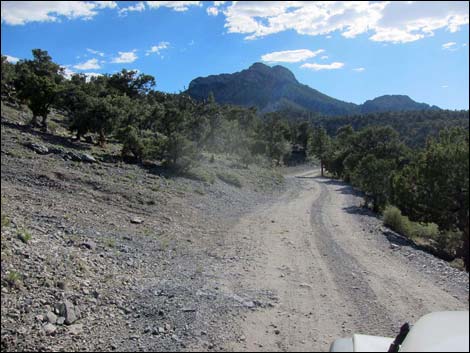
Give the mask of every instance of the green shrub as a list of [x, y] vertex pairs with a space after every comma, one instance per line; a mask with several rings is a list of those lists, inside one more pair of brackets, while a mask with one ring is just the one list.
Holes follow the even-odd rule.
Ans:
[[27, 244], [32, 238], [32, 236], [30, 232], [24, 229], [20, 230], [18, 230], [17, 235], [20, 240], [24, 243]]
[[9, 226], [10, 222], [9, 218], [5, 215], [2, 212], [1, 217], [1, 226], [2, 228], [5, 227]]
[[387, 206], [383, 213], [383, 219], [384, 225], [390, 228], [398, 233], [403, 235], [409, 237], [410, 233], [411, 226], [410, 221], [407, 217], [402, 215], [401, 211], [395, 206]]
[[211, 172], [206, 170], [201, 167], [195, 167], [186, 172], [185, 175], [187, 178], [207, 183], [212, 184], [215, 182], [215, 175]]
[[7, 282], [10, 287], [18, 287], [21, 281], [21, 276], [18, 272], [14, 271], [10, 271], [7, 276], [6, 279]]
[[422, 223], [414, 222], [410, 221], [408, 217], [403, 215], [397, 207], [393, 206], [387, 206], [383, 213], [383, 217], [384, 225], [389, 227], [396, 232], [405, 236], [410, 239], [414, 239], [418, 238], [431, 240], [436, 241], [442, 237], [437, 224], [431, 223]]
[[175, 133], [167, 138], [163, 146], [165, 153], [166, 164], [171, 168], [178, 173], [184, 173], [188, 171], [195, 163], [198, 157], [198, 152], [194, 143], [187, 138], [183, 135], [179, 133]]
[[440, 237], [440, 233], [438, 225], [434, 223], [424, 224], [426, 223], [409, 222], [410, 228], [410, 237], [413, 238], [436, 239]]
[[1, 213], [1, 228], [6, 227], [10, 225], [10, 221], [8, 217], [3, 213], [4, 206], [4, 202], [5, 200], [2, 196], [1, 201], [1, 207], [0, 209], [2, 210]]
[[133, 126], [127, 126], [127, 127], [119, 131], [118, 136], [123, 145], [121, 153], [123, 157], [131, 155], [138, 160], [141, 161], [145, 159], [158, 159], [162, 158], [164, 151], [164, 147], [167, 141], [166, 137], [160, 134], [152, 132], [148, 130], [140, 131]]
[[218, 174], [217, 172], [217, 177], [224, 182], [228, 184], [233, 185], [237, 187], [241, 188], [243, 185], [240, 179], [235, 175], [231, 173], [225, 172], [219, 172]]
[[52, 121], [49, 121], [47, 128], [52, 134], [56, 134], [58, 131], [60, 126], [56, 123]]
[[448, 254], [453, 257], [457, 255], [458, 250], [462, 248], [462, 233], [457, 231], [446, 231], [442, 232], [434, 239], [436, 248], [441, 252]]

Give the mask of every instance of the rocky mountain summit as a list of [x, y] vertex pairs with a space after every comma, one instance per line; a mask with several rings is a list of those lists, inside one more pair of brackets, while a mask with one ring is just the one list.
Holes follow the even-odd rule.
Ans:
[[268, 112], [282, 110], [310, 111], [327, 115], [346, 115], [377, 112], [439, 109], [438, 107], [413, 101], [410, 97], [402, 95], [386, 95], [367, 101], [363, 104], [359, 105], [342, 101], [329, 96], [299, 82], [291, 71], [284, 67], [279, 65], [271, 67], [262, 63], [255, 63], [247, 69], [231, 74], [211, 75], [207, 77], [200, 77], [193, 80], [189, 85], [188, 94], [198, 100], [205, 100], [212, 91], [217, 103], [239, 105], [247, 107], [255, 106], [260, 112]]

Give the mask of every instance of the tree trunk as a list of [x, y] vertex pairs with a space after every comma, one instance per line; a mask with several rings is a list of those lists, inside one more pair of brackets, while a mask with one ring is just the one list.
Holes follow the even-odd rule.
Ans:
[[104, 147], [106, 143], [106, 137], [104, 132], [101, 128], [99, 135], [99, 143], [100, 147]]
[[37, 117], [33, 112], [33, 116], [30, 124], [31, 124], [32, 127], [36, 127], [38, 126]]
[[324, 177], [324, 164], [323, 160], [320, 161], [321, 167], [321, 176]]
[[463, 246], [462, 253], [465, 265], [467, 272], [470, 270], [470, 257], [469, 250], [470, 252], [469, 245], [469, 220], [468, 215], [466, 219], [466, 224], [463, 231]]
[[47, 131], [47, 115], [44, 115], [42, 118], [42, 129], [43, 131]]

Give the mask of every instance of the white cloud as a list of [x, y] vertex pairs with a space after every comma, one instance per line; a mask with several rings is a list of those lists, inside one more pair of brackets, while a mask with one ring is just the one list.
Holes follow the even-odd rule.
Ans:
[[266, 62], [283, 62], [292, 63], [304, 61], [308, 59], [316, 56], [325, 51], [322, 49], [318, 49], [320, 50], [313, 51], [306, 49], [300, 49], [298, 50], [291, 50], [274, 52], [263, 55], [261, 59]]
[[96, 1], [92, 2], [95, 3], [99, 9], [108, 8], [113, 9], [117, 7], [117, 5], [115, 1]]
[[1, 22], [10, 25], [23, 25], [29, 22], [59, 22], [62, 18], [73, 19], [81, 18], [87, 21], [97, 15], [99, 10], [106, 8], [114, 8], [118, 5], [113, 1], [26, 1], [1, 1]]
[[443, 89], [450, 87], [447, 85], [443, 85], [440, 87], [445, 88]]
[[139, 2], [135, 5], [133, 5], [123, 8], [122, 7], [119, 11], [119, 14], [123, 16], [127, 15], [128, 12], [141, 12], [145, 10], [145, 5], [143, 2]]
[[134, 53], [138, 50], [135, 49], [134, 50], [127, 52], [122, 52], [120, 51], [118, 52], [119, 56], [112, 59], [111, 63], [131, 63], [138, 59], [138, 56]]
[[305, 63], [300, 67], [303, 68], [311, 69], [315, 71], [326, 70], [333, 70], [342, 68], [344, 65], [344, 63], [340, 62], [334, 62], [330, 64]]
[[358, 1], [288, 1], [284, 2], [268, 1], [242, 1], [234, 2], [223, 11], [226, 18], [225, 26], [229, 33], [238, 33], [245, 34], [247, 39], [253, 39], [289, 30], [293, 30], [300, 34], [313, 36], [320, 35], [328, 36], [337, 31], [347, 38], [353, 38], [361, 34], [369, 34], [372, 41], [403, 43], [414, 41], [433, 35], [435, 30], [442, 29], [454, 32], [469, 23], [469, 4], [465, 1], [385, 1], [378, 2]]
[[202, 6], [201, 1], [146, 1], [147, 6], [152, 9], [157, 9], [161, 7], [171, 8], [175, 11], [183, 12], [188, 10], [190, 6]]
[[4, 55], [6, 58], [7, 62], [14, 64], [15, 64], [20, 60], [19, 58], [8, 55]]
[[89, 48], [85, 49], [90, 53], [96, 55], [101, 56], [99, 57], [104, 57], [104, 53], [99, 51], [94, 50]]
[[361, 67], [357, 68], [354, 68], [353, 71], [360, 72], [366, 71], [365, 70], [365, 68]]
[[217, 7], [208, 7], [206, 10], [208, 14], [208, 15], [213, 16], [217, 16], [219, 13], [219, 11]]
[[217, 7], [222, 5], [227, 2], [225, 1], [214, 1], [214, 6], [215, 6]]
[[62, 74], [66, 79], [71, 79], [71, 77], [77, 73], [69, 68], [70, 66], [68, 65], [60, 67], [63, 69]]
[[[65, 65], [61, 67], [63, 69], [62, 73], [63, 77], [64, 77], [69, 80], [74, 75], [78, 73], [70, 69], [70, 65]], [[86, 77], [86, 81], [88, 82], [92, 76], [93, 77], [101, 76], [104, 74], [93, 72], [81, 72], [80, 74], [85, 76]]]
[[82, 73], [86, 76], [88, 82], [91, 79], [89, 78], [101, 76], [104, 74], [93, 72], [84, 72], [86, 73]]
[[155, 46], [153, 46], [148, 50], [147, 51], [145, 55], [148, 56], [152, 54], [152, 53], [156, 53], [157, 55], [161, 56], [161, 51], [167, 49], [171, 43], [164, 41], [162, 42], [161, 42]]
[[329, 56], [325, 55], [323, 57], [322, 55], [320, 59], [325, 60], [329, 58]]
[[457, 43], [455, 42], [447, 42], [442, 45], [442, 49], [444, 50], [448, 50], [452, 51], [457, 50]]
[[100, 69], [101, 67], [98, 61], [98, 59], [94, 58], [79, 64], [74, 65], [73, 68], [80, 70], [81, 70]]

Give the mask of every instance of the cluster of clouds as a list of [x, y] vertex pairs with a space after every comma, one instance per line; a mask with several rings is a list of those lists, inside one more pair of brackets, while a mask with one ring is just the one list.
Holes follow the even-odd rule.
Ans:
[[150, 9], [167, 8], [180, 12], [187, 11], [190, 7], [195, 6], [202, 7], [202, 1], [142, 1], [126, 7], [120, 7], [116, 1], [1, 1], [1, 22], [10, 25], [24, 25], [30, 22], [60, 22], [63, 18], [71, 20], [74, 19], [91, 20], [103, 10], [106, 9], [116, 10], [120, 16], [124, 16], [131, 12], [141, 12]]
[[[77, 73], [76, 69], [88, 78], [102, 75], [101, 73], [95, 72], [91, 72], [88, 70], [98, 70], [102, 69], [103, 65], [107, 63], [114, 64], [129, 64], [134, 62], [139, 58], [137, 54], [138, 50], [134, 49], [130, 51], [120, 51], [115, 55], [108, 55], [103, 52], [89, 48], [86, 49], [87, 53], [83, 56], [93, 55], [94, 57], [74, 65], [63, 65], [64, 72], [64, 76], [68, 78]], [[146, 53], [146, 56], [155, 53], [162, 58], [161, 51], [170, 47], [170, 42], [161, 42], [156, 45], [151, 47]], [[16, 63], [21, 59], [8, 55], [6, 55], [8, 63]], [[109, 59], [107, 61], [102, 59]]]
[[[103, 52], [89, 48], [87, 48], [86, 51], [95, 57], [89, 59], [83, 62], [67, 67], [71, 67], [77, 70], [98, 70], [102, 68], [103, 64], [109, 63], [114, 64], [129, 64], [135, 62], [139, 57], [137, 53], [139, 51], [135, 49], [128, 51], [118, 51], [118, 53], [114, 55], [107, 55]], [[148, 56], [154, 53], [158, 55], [163, 58], [162, 51], [170, 47], [170, 42], [162, 41], [156, 45], [152, 46], [147, 50], [145, 55]], [[102, 60], [109, 57], [109, 61]]]
[[254, 39], [281, 32], [291, 30], [303, 35], [327, 35], [337, 31], [347, 38], [353, 38], [361, 34], [368, 34], [370, 40], [380, 42], [404, 43], [418, 40], [433, 35], [436, 29], [445, 29], [451, 32], [458, 31], [460, 27], [469, 23], [469, 4], [465, 1], [383, 1], [379, 2], [357, 1], [288, 1], [282, 2], [268, 1], [264, 2], [256, 1], [243, 1], [234, 3], [225, 9], [226, 27], [229, 33], [239, 33], [246, 34], [246, 39]]
[[[270, 63], [296, 63], [303, 62], [309, 59], [316, 57], [320, 54], [324, 53], [326, 51], [323, 49], [319, 49], [315, 51], [312, 51], [308, 49], [298, 49], [296, 50], [290, 50], [273, 52], [265, 54], [261, 58], [262, 61]], [[311, 63], [305, 63], [300, 66], [301, 68], [308, 69], [316, 71], [327, 70], [335, 70], [343, 68], [346, 65], [342, 62], [333, 62], [325, 64], [321, 63], [309, 62]], [[353, 71], [360, 72], [366, 71], [362, 66], [357, 68], [353, 68]], [[322, 60], [328, 59], [328, 55], [323, 55], [319, 58]]]
[[79, 19], [89, 20], [98, 14], [100, 10], [107, 9], [114, 9], [118, 7], [116, 1], [1, 1], [1, 22], [10, 25], [24, 25], [30, 22], [59, 22], [62, 18], [73, 19]]
[[[336, 32], [347, 38], [353, 38], [359, 35], [367, 35], [370, 41], [392, 43], [408, 43], [432, 36], [436, 30], [443, 29], [454, 33], [463, 26], [469, 24], [469, 3], [465, 1], [270, 1], [214, 1], [210, 3], [201, 1], [139, 1], [126, 6], [113, 1], [1, 1], [1, 23], [13, 26], [24, 25], [31, 22], [58, 22], [76, 19], [91, 20], [102, 11], [116, 11], [119, 16], [164, 8], [183, 13], [193, 8], [204, 8], [209, 16], [225, 16], [225, 28], [228, 33], [242, 34], [246, 40], [253, 40], [286, 31], [294, 31], [301, 35], [330, 37]], [[302, 68], [316, 71], [325, 70], [337, 70], [345, 67], [345, 63], [337, 61], [324, 62], [329, 59], [324, 50], [297, 49], [268, 53], [262, 56], [263, 61], [271, 63], [301, 63]], [[94, 57], [69, 67], [79, 70], [100, 70], [105, 63], [118, 64], [131, 64], [138, 59], [138, 50], [120, 51], [112, 56], [93, 49], [86, 49]], [[169, 42], [161, 42], [145, 50], [145, 56], [156, 55], [163, 58], [162, 52], [170, 47]], [[442, 50], [455, 51], [464, 46], [452, 41], [442, 44]], [[351, 69], [358, 73], [366, 71], [362, 66]], [[6, 56], [10, 62], [18, 61], [18, 57]], [[309, 61], [316, 58], [316, 62]]]
[[[236, 33], [245, 35], [245, 39], [251, 40], [286, 31], [291, 30], [303, 35], [315, 36], [320, 35], [329, 36], [334, 32], [339, 32], [343, 37], [352, 38], [362, 34], [368, 35], [370, 40], [378, 42], [404, 43], [411, 42], [434, 35], [434, 30], [443, 29], [454, 32], [469, 23], [469, 3], [465, 1], [290, 1], [214, 1], [205, 8], [208, 15], [215, 16], [222, 14], [225, 18], [225, 27], [228, 33]], [[191, 8], [202, 8], [204, 1], [140, 1], [126, 7], [121, 7], [114, 1], [1, 1], [1, 22], [10, 25], [23, 25], [29, 22], [58, 22], [64, 18], [89, 20], [105, 9], [116, 10], [121, 17], [130, 13], [165, 8], [180, 12], [187, 11]]]

